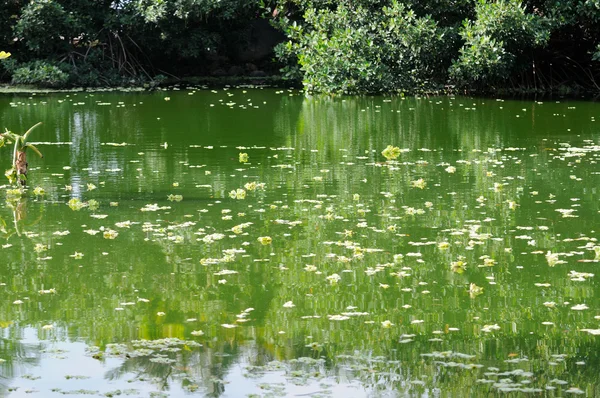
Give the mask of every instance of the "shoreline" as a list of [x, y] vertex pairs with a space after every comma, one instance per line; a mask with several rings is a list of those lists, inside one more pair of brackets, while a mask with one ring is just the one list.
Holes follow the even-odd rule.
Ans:
[[43, 94], [52, 93], [119, 91], [135, 92], [152, 91], [170, 88], [180, 86], [206, 86], [207, 88], [216, 87], [234, 86], [265, 87], [272, 87], [299, 88], [298, 84], [285, 79], [280, 76], [254, 77], [242, 76], [221, 77], [202, 76], [195, 76], [178, 79], [170, 78], [155, 84], [151, 82], [140, 85], [122, 86], [76, 87], [61, 88], [41, 87], [33, 85], [24, 85], [0, 84], [0, 94]]
[[[122, 86], [79, 87], [57, 88], [42, 87], [31, 85], [0, 84], [0, 94], [39, 94], [89, 92], [110, 92], [114, 91], [131, 92], [146, 92], [161, 90], [167, 90], [175, 87], [194, 86], [203, 86], [207, 88], [218, 88], [229, 87], [302, 89], [302, 84], [277, 75], [262, 77], [238, 76], [217, 77], [211, 76], [194, 76], [182, 78], [170, 78], [155, 84], [151, 82], [140, 85]], [[313, 96], [345, 97], [350, 96], [457, 96], [514, 99], [555, 98], [594, 101], [600, 100], [600, 93], [575, 87], [563, 86], [545, 90], [518, 89], [462, 90], [447, 85], [444, 89], [413, 91], [409, 90], [393, 92], [367, 93], [353, 94], [327, 93], [319, 93], [305, 92]]]

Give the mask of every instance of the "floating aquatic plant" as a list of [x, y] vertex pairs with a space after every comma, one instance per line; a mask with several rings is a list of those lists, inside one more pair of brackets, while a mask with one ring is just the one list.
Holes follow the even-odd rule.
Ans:
[[272, 242], [272, 238], [268, 236], [261, 236], [263, 237], [258, 237], [257, 240], [263, 245], [270, 245]]
[[395, 147], [391, 145], [389, 145], [382, 151], [382, 155], [388, 160], [393, 160], [397, 159], [401, 152], [400, 148], [399, 147]]

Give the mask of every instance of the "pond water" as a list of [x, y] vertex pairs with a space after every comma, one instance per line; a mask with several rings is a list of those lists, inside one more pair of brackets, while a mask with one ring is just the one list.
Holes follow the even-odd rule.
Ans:
[[[600, 286], [598, 280], [600, 211], [600, 103], [554, 100], [540, 102], [452, 97], [417, 98], [383, 97], [312, 98], [291, 90], [236, 88], [214, 90], [183, 88], [148, 93], [122, 92], [72, 93], [0, 96], [0, 126], [20, 132], [41, 120], [31, 137], [45, 157], [29, 153], [29, 188], [22, 198], [11, 196], [8, 185], [1, 192], [8, 198], [0, 210], [0, 396], [200, 396], [422, 397], [495, 396], [510, 391], [538, 396], [600, 396]], [[397, 159], [387, 160], [382, 154], [388, 145], [399, 147]], [[8, 169], [12, 150], [3, 147], [0, 162]]]

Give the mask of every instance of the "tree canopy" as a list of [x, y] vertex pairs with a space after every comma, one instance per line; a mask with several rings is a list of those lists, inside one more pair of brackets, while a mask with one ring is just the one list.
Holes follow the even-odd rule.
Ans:
[[[280, 69], [286, 77], [302, 82], [308, 91], [335, 93], [366, 93], [439, 90], [449, 87], [493, 91], [505, 89], [537, 90], [580, 89], [600, 91], [600, 0], [370, 0], [8, 0], [0, 4], [0, 46], [14, 55], [0, 63], [0, 74], [4, 80], [50, 86], [138, 84], [166, 76], [250, 74], [260, 69], [275, 73]], [[267, 22], [280, 31], [263, 29]], [[261, 46], [275, 53], [256, 51]]]

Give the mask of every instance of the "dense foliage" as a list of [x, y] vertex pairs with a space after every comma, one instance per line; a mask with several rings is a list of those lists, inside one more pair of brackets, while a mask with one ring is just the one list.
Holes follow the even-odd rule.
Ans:
[[256, 60], [246, 55], [255, 24], [259, 20], [259, 5], [256, 1], [234, 0], [36, 0], [31, 1], [9, 0], [0, 3], [0, 43], [13, 54], [12, 62], [4, 62], [0, 68], [4, 79], [11, 79], [15, 83], [30, 83], [44, 86], [138, 84], [151, 81], [162, 75], [209, 74], [221, 69], [225, 75], [232, 66], [242, 65], [233, 72], [237, 74], [255, 70], [263, 65], [245, 65]]
[[434, 90], [449, 85], [482, 90], [521, 89], [551, 90], [566, 87], [598, 90], [600, 51], [600, 0], [538, 1], [498, 0], [364, 0], [356, 1], [306, 0], [287, 0], [278, 4], [285, 16], [277, 23], [286, 31], [289, 40], [276, 49], [280, 57], [288, 60], [288, 74], [302, 77], [305, 87], [310, 90], [345, 93], [414, 90]]
[[[285, 76], [302, 82], [309, 92], [364, 93], [437, 90], [449, 87], [494, 91], [508, 89], [547, 91], [569, 89], [600, 90], [600, 0], [290, 0], [9, 0], [0, 3], [0, 46], [12, 52], [13, 57], [0, 63], [0, 74], [4, 80], [48, 86], [138, 84], [167, 76], [189, 76], [264, 75], [263, 71], [276, 72], [281, 66]], [[265, 27], [268, 21], [285, 35]]]

